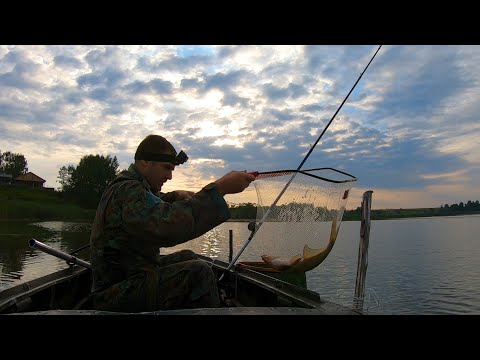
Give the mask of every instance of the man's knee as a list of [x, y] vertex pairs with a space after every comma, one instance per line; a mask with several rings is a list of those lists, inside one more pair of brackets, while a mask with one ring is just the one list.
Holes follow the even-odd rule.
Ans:
[[184, 250], [180, 250], [179, 253], [181, 258], [187, 260], [194, 260], [198, 259], [198, 256], [191, 250], [186, 249]]
[[198, 274], [201, 278], [204, 277], [210, 279], [210, 278], [214, 279], [214, 273], [209, 264], [202, 260], [196, 259], [198, 260], [191, 260], [190, 263], [191, 269], [193, 273]]

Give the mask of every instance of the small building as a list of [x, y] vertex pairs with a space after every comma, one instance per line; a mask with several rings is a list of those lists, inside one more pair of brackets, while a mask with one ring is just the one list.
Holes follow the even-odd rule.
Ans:
[[20, 185], [27, 186], [35, 188], [43, 188], [43, 186], [46, 181], [32, 172], [28, 172], [28, 173], [20, 175], [15, 178], [15, 184]]
[[13, 180], [13, 178], [11, 174], [7, 174], [2, 172], [0, 172], [0, 184], [12, 184]]

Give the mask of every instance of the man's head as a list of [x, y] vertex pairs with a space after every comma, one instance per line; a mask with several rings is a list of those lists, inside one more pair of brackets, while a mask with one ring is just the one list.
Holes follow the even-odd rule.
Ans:
[[178, 155], [175, 149], [164, 137], [157, 135], [148, 135], [139, 145], [135, 154], [135, 164], [140, 172], [147, 180], [152, 187], [154, 191], [160, 191], [164, 183], [168, 180], [172, 179], [172, 173], [177, 165], [184, 163], [188, 158], [182, 150]]

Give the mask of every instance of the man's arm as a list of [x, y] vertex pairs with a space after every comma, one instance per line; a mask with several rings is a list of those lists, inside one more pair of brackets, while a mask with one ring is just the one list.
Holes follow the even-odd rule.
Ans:
[[212, 183], [206, 186], [200, 191], [189, 198], [181, 201], [163, 202], [148, 206], [145, 188], [139, 182], [125, 185], [122, 212], [123, 225], [126, 231], [145, 245], [154, 245], [160, 247], [170, 247], [198, 237], [230, 218], [230, 212], [227, 205], [216, 184]]

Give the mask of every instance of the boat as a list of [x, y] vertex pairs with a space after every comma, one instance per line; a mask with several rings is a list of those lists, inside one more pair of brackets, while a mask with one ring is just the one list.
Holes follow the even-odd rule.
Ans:
[[[320, 295], [301, 286], [293, 284], [265, 274], [235, 266], [235, 271], [229, 271], [219, 284], [222, 306], [218, 308], [204, 308], [146, 312], [140, 314], [161, 315], [190, 315], [194, 314], [221, 315], [250, 314], [254, 315], [283, 314], [297, 315], [304, 314], [361, 314], [361, 312], [321, 299]], [[31, 281], [26, 282], [0, 292], [0, 314], [21, 314], [86, 315], [119, 314], [113, 312], [92, 310], [89, 298], [91, 283], [91, 269], [79, 265], [73, 264], [67, 268]], [[217, 260], [211, 264], [217, 278], [224, 272], [229, 264]], [[198, 255], [207, 262], [211, 260], [205, 257]]]
[[[217, 278], [221, 301], [221, 308], [209, 308], [166, 310], [138, 313], [144, 315], [348, 315], [363, 315], [363, 286], [365, 279], [369, 229], [370, 225], [369, 198], [371, 191], [364, 193], [362, 217], [360, 233], [360, 241], [355, 294], [357, 301], [353, 301], [351, 306], [336, 303], [322, 298], [320, 294], [307, 288], [304, 273], [283, 273], [270, 268], [262, 269], [258, 263], [253, 264], [241, 262], [235, 265], [217, 259], [213, 260], [199, 253], [198, 257], [209, 263]], [[67, 267], [63, 269], [33, 280], [24, 282], [0, 292], [0, 314], [23, 315], [112, 315], [120, 313], [94, 310], [90, 300], [90, 291], [92, 282], [90, 264], [73, 255], [81, 249], [68, 254], [52, 248], [36, 239], [29, 239], [29, 245], [66, 261]], [[127, 315], [132, 313], [121, 313]]]

